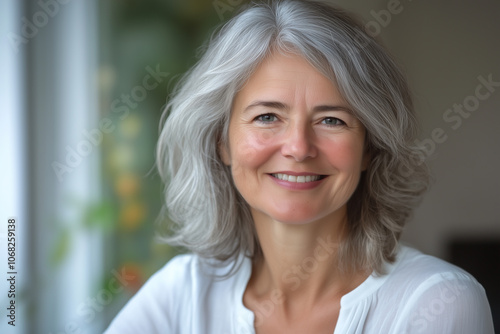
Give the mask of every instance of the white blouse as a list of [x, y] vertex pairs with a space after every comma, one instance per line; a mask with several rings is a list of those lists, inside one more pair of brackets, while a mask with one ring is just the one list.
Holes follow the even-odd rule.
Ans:
[[[483, 288], [472, 276], [459, 268], [437, 258], [423, 254], [411, 248], [401, 246], [395, 263], [386, 265], [386, 276], [371, 275], [358, 287], [341, 298], [341, 309], [334, 334], [369, 333], [380, 334], [425, 333], [448, 334], [494, 334], [490, 308]], [[274, 306], [272, 298], [255, 314], [244, 306], [242, 300], [251, 272], [251, 259], [245, 258], [237, 272], [233, 276], [223, 279], [215, 277], [228, 271], [228, 267], [211, 267], [194, 255], [181, 255], [174, 258], [151, 278], [120, 312], [107, 329], [106, 334], [146, 333], [205, 334], [241, 334], [254, 333], [254, 320], [257, 325], [259, 317], [271, 315]]]

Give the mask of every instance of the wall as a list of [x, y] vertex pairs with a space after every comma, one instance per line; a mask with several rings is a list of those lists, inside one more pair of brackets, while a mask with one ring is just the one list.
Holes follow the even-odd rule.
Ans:
[[[420, 0], [386, 1], [355, 2], [337, 1], [340, 5], [361, 15], [366, 22], [377, 22], [380, 29], [380, 37], [406, 70], [414, 93], [417, 110], [422, 126], [421, 142], [426, 144], [429, 154], [427, 161], [433, 173], [434, 183], [406, 229], [403, 240], [428, 253], [447, 258], [447, 242], [456, 237], [489, 238], [500, 237], [500, 220], [497, 209], [500, 205], [500, 177], [496, 174], [500, 169], [500, 132], [496, 129], [500, 121], [500, 44], [498, 38], [500, 31], [500, 2], [492, 0], [466, 1], [442, 0], [438, 1]], [[483, 87], [476, 91], [482, 80], [488, 81], [489, 75], [495, 83], [490, 92]], [[463, 116], [453, 110], [454, 105], [465, 104]], [[393, 14], [387, 15], [389, 9], [393, 8]], [[440, 135], [432, 138], [433, 131]]]

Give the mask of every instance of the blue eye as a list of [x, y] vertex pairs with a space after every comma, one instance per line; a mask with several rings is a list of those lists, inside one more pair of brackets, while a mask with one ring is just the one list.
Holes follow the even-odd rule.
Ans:
[[333, 117], [325, 117], [322, 121], [321, 123], [330, 126], [340, 126], [345, 125], [347, 124], [343, 121], [337, 118]]
[[256, 120], [263, 123], [268, 123], [273, 122], [277, 120], [277, 117], [273, 114], [263, 114], [258, 116], [254, 119]]

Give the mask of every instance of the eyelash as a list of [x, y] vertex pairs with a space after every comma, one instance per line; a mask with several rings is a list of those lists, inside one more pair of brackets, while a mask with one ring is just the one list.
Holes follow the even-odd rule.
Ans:
[[[271, 113], [265, 113], [267, 114], [262, 114], [257, 116], [254, 120], [260, 123], [267, 124], [277, 120], [278, 118], [275, 114]], [[262, 118], [265, 117], [271, 117], [275, 118], [271, 121], [270, 120], [264, 121]]]
[[[346, 126], [346, 123], [340, 119], [335, 117], [324, 117], [321, 121], [320, 123], [330, 127]], [[257, 122], [264, 124], [268, 124], [278, 120], [278, 118], [275, 114], [271, 113], [265, 113], [267, 114], [262, 114], [257, 116], [254, 120]], [[339, 124], [331, 124], [323, 123], [327, 120], [331, 120], [336, 122]], [[272, 120], [263, 120], [264, 117], [271, 117], [274, 119]]]
[[[333, 127], [342, 126], [346, 126], [346, 123], [340, 119], [335, 117], [326, 117], [322, 119], [321, 123], [327, 125], [325, 126]], [[323, 122], [328, 119], [333, 120], [337, 122], [339, 122], [339, 124], [329, 124], [323, 123]]]

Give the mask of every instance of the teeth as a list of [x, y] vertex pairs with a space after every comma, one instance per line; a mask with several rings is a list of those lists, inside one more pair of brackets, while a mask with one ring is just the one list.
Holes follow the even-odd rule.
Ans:
[[297, 176], [290, 175], [279, 173], [277, 174], [273, 174], [271, 175], [281, 180], [298, 183], [304, 183], [309, 182], [316, 181], [320, 179], [320, 176], [318, 175]]

